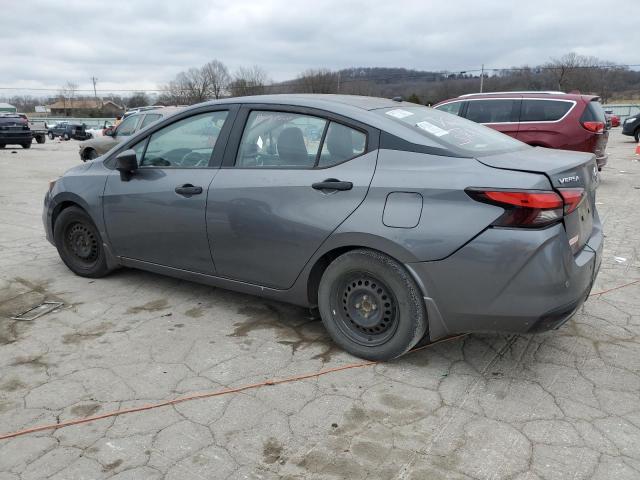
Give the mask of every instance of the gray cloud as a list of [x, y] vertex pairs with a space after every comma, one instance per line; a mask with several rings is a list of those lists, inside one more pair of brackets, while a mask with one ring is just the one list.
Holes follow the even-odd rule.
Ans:
[[527, 64], [534, 65], [571, 51], [594, 56], [620, 63], [640, 63], [635, 51], [640, 39], [636, 18], [624, 11], [633, 12], [631, 0], [619, 1], [608, 6], [607, 2], [583, 0], [540, 0], [530, 3], [489, 0], [428, 1], [326, 0], [313, 2], [285, 0], [235, 1], [177, 0], [165, 2], [147, 0], [67, 1], [34, 0], [29, 2], [12, 1], [9, 8], [4, 7], [0, 41], [4, 51], [0, 59], [0, 86], [56, 88], [71, 79], [85, 89], [90, 87], [90, 77], [96, 75], [102, 89], [154, 88], [170, 79], [179, 71], [217, 58], [233, 69], [242, 65], [259, 64], [276, 80], [291, 78], [303, 69], [323, 67], [335, 69], [352, 66], [388, 66], [432, 70], [477, 69], [483, 63], [491, 68]]

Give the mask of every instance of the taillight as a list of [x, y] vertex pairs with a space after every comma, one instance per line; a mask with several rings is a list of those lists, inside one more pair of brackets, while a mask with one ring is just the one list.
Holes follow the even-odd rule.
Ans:
[[493, 223], [494, 226], [535, 228], [549, 225], [562, 219], [564, 211], [564, 202], [562, 197], [555, 192], [529, 191], [512, 191], [468, 189], [466, 193], [476, 200], [504, 208], [505, 212]]
[[585, 192], [583, 188], [565, 188], [561, 189], [558, 189], [564, 201], [564, 211], [566, 215], [572, 212], [577, 209], [580, 204], [585, 196]]
[[594, 121], [584, 121], [583, 123], [582, 121], [582, 126], [587, 130], [596, 133], [601, 133], [603, 132], [605, 127], [605, 123], [604, 122]]

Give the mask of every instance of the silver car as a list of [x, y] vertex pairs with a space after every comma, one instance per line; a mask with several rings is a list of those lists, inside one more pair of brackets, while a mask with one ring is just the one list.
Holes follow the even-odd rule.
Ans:
[[594, 198], [599, 177], [593, 154], [534, 148], [488, 128], [450, 114], [409, 103], [370, 97], [322, 95], [277, 95], [219, 100], [190, 107], [132, 136], [104, 156], [71, 169], [49, 187], [45, 200], [43, 219], [47, 236], [65, 263], [77, 275], [100, 278], [119, 266], [133, 267], [318, 309], [331, 338], [344, 349], [366, 359], [385, 360], [403, 355], [421, 340], [430, 341], [463, 332], [537, 332], [561, 326], [586, 299], [599, 269], [603, 236]]

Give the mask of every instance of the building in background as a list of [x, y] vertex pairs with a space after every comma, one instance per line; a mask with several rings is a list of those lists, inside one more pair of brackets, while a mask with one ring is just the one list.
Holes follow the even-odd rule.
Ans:
[[0, 113], [16, 113], [18, 109], [14, 106], [7, 103], [1, 103], [0, 101]]
[[67, 99], [65, 100], [59, 100], [52, 104], [47, 106], [53, 116], [85, 117], [100, 116], [113, 117], [124, 113], [123, 107], [112, 101], [106, 100], [84, 99]]

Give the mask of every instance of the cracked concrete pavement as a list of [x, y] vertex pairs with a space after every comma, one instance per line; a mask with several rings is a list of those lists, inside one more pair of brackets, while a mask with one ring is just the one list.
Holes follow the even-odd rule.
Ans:
[[[523, 479], [640, 479], [640, 283], [591, 298], [571, 321], [559, 330], [535, 336], [473, 335], [417, 352], [390, 363], [344, 371], [317, 378], [191, 402], [0, 441], [0, 479], [272, 479]], [[210, 391], [359, 361], [333, 347], [319, 322], [310, 319], [304, 309], [134, 270], [122, 270], [96, 281], [73, 276], [44, 237], [40, 216], [46, 182], [79, 162], [76, 141], [34, 144], [32, 150], [0, 150], [0, 433], [160, 401], [188, 393]], [[603, 263], [594, 292], [640, 279], [640, 164], [634, 155], [635, 143], [615, 130], [610, 137], [610, 162], [603, 172], [597, 200], [606, 235]], [[64, 301], [65, 307], [31, 322], [12, 321], [9, 317], [44, 300]]]

